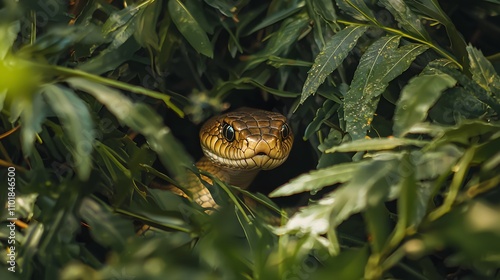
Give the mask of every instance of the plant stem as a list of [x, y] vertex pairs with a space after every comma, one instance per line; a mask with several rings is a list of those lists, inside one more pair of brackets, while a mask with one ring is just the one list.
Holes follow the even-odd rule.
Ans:
[[[157, 99], [161, 100], [180, 117], [184, 117], [184, 112], [178, 107], [170, 101], [170, 96], [156, 91], [150, 90], [140, 86], [135, 86], [130, 84], [115, 80], [88, 73], [80, 70], [57, 66], [49, 65], [50, 69], [53, 70], [59, 74], [70, 77], [79, 77], [83, 78], [105, 85], [128, 91], [135, 93], [141, 94]], [[45, 65], [40, 65], [41, 67], [49, 68]]]
[[[428, 46], [444, 57], [448, 59], [458, 66], [462, 71], [463, 67], [454, 57], [438, 46], [432, 43], [419, 38], [417, 38], [409, 34], [405, 33], [400, 30], [399, 30], [384, 26], [376, 25], [376, 27], [380, 28], [386, 31], [387, 32], [398, 35], [420, 43]], [[374, 26], [374, 25], [359, 23], [342, 20], [338, 20], [338, 22], [344, 24], [354, 26]]]

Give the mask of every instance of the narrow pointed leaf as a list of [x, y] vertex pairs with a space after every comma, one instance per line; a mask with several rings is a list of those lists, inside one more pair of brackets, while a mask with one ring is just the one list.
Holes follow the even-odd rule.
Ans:
[[157, 115], [155, 111], [149, 107], [141, 103], [134, 103], [118, 91], [108, 87], [80, 78], [70, 78], [66, 80], [72, 87], [82, 90], [91, 94], [100, 102], [105, 105], [110, 112], [123, 124], [144, 135], [148, 142], [152, 150], [156, 152], [162, 162], [174, 176], [185, 176], [187, 166], [190, 166], [190, 158], [180, 144], [175, 138], [168, 127], [164, 126], [161, 117]]
[[82, 180], [86, 180], [90, 174], [92, 163], [91, 156], [95, 139], [94, 126], [89, 110], [85, 103], [70, 89], [55, 85], [48, 84], [44, 86], [44, 97], [61, 122], [65, 131], [72, 143], [70, 151], [73, 157], [78, 176]]
[[36, 93], [32, 99], [26, 98], [15, 98], [11, 107], [11, 113], [15, 113], [11, 116], [17, 115], [19, 111], [22, 123], [21, 130], [21, 140], [23, 150], [25, 155], [32, 155], [34, 142], [36, 137], [36, 134], [42, 132], [42, 124], [46, 117], [49, 109], [45, 106], [47, 105], [42, 97], [39, 93]]
[[498, 114], [500, 114], [500, 105], [499, 101], [489, 94], [485, 89], [465, 75], [465, 74], [458, 70], [438, 65], [433, 66], [440, 71], [444, 73], [449, 75], [458, 81], [458, 83], [462, 85], [465, 89], [475, 96], [477, 99], [491, 107]]
[[20, 30], [20, 23], [19, 21], [15, 21], [10, 23], [1, 22], [0, 25], [0, 59], [4, 59], [8, 51], [11, 49], [14, 42]]
[[425, 51], [428, 47], [418, 44], [411, 44], [398, 48], [400, 36], [388, 36], [380, 39], [371, 45], [362, 57], [354, 76], [351, 86], [345, 97], [344, 106], [346, 125], [346, 131], [349, 132], [353, 140], [360, 139], [364, 137], [371, 123], [381, 95], [387, 87], [389, 82], [404, 72], [418, 55]]
[[448, 75], [439, 73], [418, 76], [410, 80], [409, 84], [404, 87], [401, 93], [400, 99], [396, 102], [396, 109], [394, 119], [394, 125], [393, 130], [395, 136], [402, 137], [416, 124], [424, 121], [427, 116], [429, 110], [439, 98], [444, 90], [453, 86], [456, 84], [456, 80]]
[[466, 47], [469, 55], [470, 65], [471, 66], [470, 70], [473, 76], [473, 80], [483, 88], [490, 93], [495, 93], [497, 97], [500, 97], [500, 78], [490, 61], [485, 58], [481, 51], [470, 45]]
[[295, 214], [284, 227], [279, 230], [279, 233], [295, 232], [308, 233], [314, 236], [325, 234], [331, 227], [335, 228], [346, 219], [353, 214], [366, 210], [369, 190], [374, 187], [383, 185], [390, 190], [382, 200], [393, 199], [399, 194], [399, 183], [401, 176], [397, 170], [401, 155], [388, 155], [358, 166], [349, 182], [335, 190], [321, 199], [315, 204], [311, 205]]
[[181, 1], [177, 0], [170, 0], [168, 3], [168, 10], [172, 20], [180, 32], [186, 39], [193, 48], [199, 53], [211, 58], [213, 57], [213, 49], [210, 41], [206, 33], [193, 16], [182, 3]]
[[402, 146], [423, 146], [427, 144], [427, 141], [411, 139], [401, 138], [377, 138], [375, 139], [359, 139], [355, 141], [345, 143], [339, 146], [333, 147], [325, 151], [326, 153], [341, 152], [348, 152], [369, 151], [373, 151], [393, 149]]
[[291, 18], [292, 15], [296, 13], [305, 5], [305, 1], [296, 1], [296, 5], [294, 5], [288, 8], [279, 10], [263, 19], [255, 26], [247, 32], [244, 33], [243, 36], [247, 36], [253, 33], [266, 27], [276, 23], [284, 19]]
[[355, 163], [348, 163], [340, 164], [326, 168], [312, 171], [306, 174], [303, 174], [278, 188], [269, 194], [270, 197], [275, 197], [288, 196], [299, 193], [309, 191], [317, 192], [324, 187], [339, 183], [347, 182], [351, 179], [357, 167], [359, 167], [361, 163], [357, 162]]
[[454, 54], [458, 59], [459, 62], [464, 69], [469, 69], [467, 58], [466, 44], [462, 36], [446, 13], [442, 10], [437, 0], [410, 0], [406, 2], [408, 5], [413, 7], [422, 14], [431, 18], [441, 23], [445, 28], [450, 41], [452, 49]]
[[423, 40], [430, 41], [430, 37], [425, 28], [422, 24], [420, 20], [407, 5], [403, 0], [381, 0], [380, 2], [386, 7], [405, 30], [415, 37]]
[[367, 7], [365, 1], [361, 0], [338, 0], [336, 2], [340, 9], [342, 10], [353, 17], [358, 20], [365, 21], [371, 21], [376, 24], [378, 25], [378, 24], [373, 13], [371, 9]]
[[349, 52], [355, 45], [358, 39], [367, 29], [367, 27], [359, 27], [349, 27], [344, 29], [331, 38], [326, 44], [323, 50], [318, 54], [312, 67], [309, 71], [309, 73], [303, 88], [300, 103], [302, 104], [309, 96], [314, 94], [318, 88], [324, 81], [328, 75], [332, 73], [342, 62], [347, 56]]
[[307, 140], [310, 136], [318, 131], [324, 121], [330, 119], [331, 116], [338, 110], [339, 106], [337, 103], [329, 99], [327, 99], [323, 104], [321, 108], [318, 108], [318, 109], [315, 116], [313, 120], [307, 127], [304, 133], [303, 140]]

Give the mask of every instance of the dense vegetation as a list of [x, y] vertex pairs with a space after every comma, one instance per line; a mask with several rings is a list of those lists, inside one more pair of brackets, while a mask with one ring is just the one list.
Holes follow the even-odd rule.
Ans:
[[[500, 132], [499, 23], [500, 2], [496, 0], [465, 1], [409, 0], [271, 0], [140, 0], [4, 1], [0, 12], [0, 146], [2, 221], [0, 232], [2, 259], [1, 279], [500, 279]], [[244, 106], [280, 111], [288, 116], [296, 138], [293, 152], [285, 166], [259, 176], [248, 192], [218, 181], [209, 188], [222, 208], [210, 216], [193, 202], [169, 192], [147, 188], [153, 180], [174, 181], [188, 172], [198, 172], [191, 163], [201, 156], [197, 132], [202, 121], [215, 114]], [[252, 196], [258, 206], [247, 207], [241, 197]], [[137, 232], [141, 224], [152, 225], [151, 231]], [[272, 223], [281, 218], [281, 227]]]

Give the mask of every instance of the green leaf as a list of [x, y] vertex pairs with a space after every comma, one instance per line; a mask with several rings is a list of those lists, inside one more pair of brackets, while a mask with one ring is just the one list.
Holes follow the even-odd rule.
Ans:
[[455, 55], [458, 58], [459, 62], [464, 69], [469, 69], [467, 58], [466, 44], [462, 36], [446, 13], [441, 9], [437, 0], [408, 0], [407, 4], [423, 15], [427, 16], [440, 23], [445, 27], [446, 31], [451, 43], [451, 46]]
[[182, 147], [173, 136], [169, 128], [163, 125], [162, 119], [149, 106], [139, 103], [135, 104], [129, 99], [114, 89], [80, 78], [68, 78], [66, 81], [73, 87], [82, 90], [91, 94], [100, 102], [105, 105], [110, 112], [123, 124], [144, 135], [152, 149], [158, 154], [160, 159], [167, 169], [175, 176], [183, 177], [186, 173], [186, 167], [191, 165], [191, 160]]
[[329, 99], [326, 99], [321, 108], [319, 108], [316, 112], [316, 114], [312, 122], [306, 128], [304, 133], [303, 140], [307, 140], [310, 136], [318, 131], [325, 120], [327, 120], [338, 110], [339, 106], [337, 103]]
[[89, 177], [92, 165], [92, 161], [91, 156], [93, 149], [95, 138], [94, 124], [87, 106], [74, 92], [65, 87], [49, 84], [43, 86], [43, 91], [45, 99], [60, 120], [67, 135], [71, 142], [72, 146], [70, 150], [78, 175], [81, 180], [85, 180]]
[[438, 123], [453, 125], [460, 122], [464, 119], [473, 119], [480, 118], [488, 113], [489, 107], [467, 91], [461, 87], [455, 87], [445, 91], [441, 96], [433, 107], [429, 111], [429, 118]]
[[156, 30], [159, 15], [162, 9], [161, 1], [151, 1], [142, 8], [136, 17], [136, 21], [135, 28], [134, 37], [136, 40], [142, 47], [150, 49], [159, 50], [159, 41], [158, 34]]
[[226, 81], [214, 88], [214, 92], [218, 94], [219, 99], [221, 99], [228, 93], [233, 89], [251, 89], [252, 87], [248, 85], [252, 85], [263, 90], [264, 91], [280, 97], [293, 98], [298, 97], [299, 93], [288, 92], [268, 87], [259, 82], [254, 79], [248, 77], [244, 77], [239, 79], [235, 80]]
[[483, 88], [489, 93], [495, 93], [497, 97], [500, 97], [500, 78], [492, 64], [484, 56], [481, 51], [470, 45], [467, 48], [469, 56], [470, 66], [470, 72], [471, 70], [473, 80]]
[[102, 32], [105, 37], [112, 40], [110, 44], [106, 49], [107, 52], [111, 51], [116, 49], [122, 45], [132, 36], [133, 36], [137, 29], [137, 14], [143, 9], [144, 5], [130, 5], [124, 9], [114, 12], [109, 16], [107, 20], [104, 24], [102, 28]]
[[300, 100], [300, 104], [303, 104], [305, 100], [316, 92], [319, 86], [323, 83], [327, 76], [331, 74], [342, 62], [347, 56], [349, 52], [355, 45], [360, 36], [367, 30], [367, 27], [356, 26], [358, 27], [348, 27], [339, 32], [328, 41], [322, 51], [317, 56], [313, 65], [309, 71], [308, 76], [304, 84], [302, 91], [302, 95]]
[[288, 53], [288, 51], [297, 41], [303, 31], [304, 28], [308, 25], [309, 19], [305, 13], [302, 13], [295, 16], [285, 20], [280, 27], [279, 30], [272, 34], [270, 39], [265, 48], [262, 52], [259, 52], [259, 55], [268, 56], [274, 55], [275, 56], [280, 56]]
[[135, 52], [140, 49], [140, 45], [134, 40], [130, 39], [125, 42], [115, 49], [106, 49], [97, 55], [83, 63], [78, 64], [77, 69], [94, 74], [98, 75], [114, 70], [127, 61], [131, 60]]
[[365, 267], [368, 261], [369, 255], [369, 246], [365, 246], [358, 248], [344, 248], [340, 254], [327, 260], [317, 271], [313, 272], [311, 279], [364, 279], [364, 269], [359, 269]]
[[452, 167], [463, 154], [463, 150], [452, 144], [447, 143], [434, 149], [428, 149], [425, 153], [420, 150], [412, 151], [408, 162], [411, 167], [403, 167], [415, 173], [414, 177], [418, 181], [431, 181], [437, 179], [440, 175], [448, 173]]
[[371, 9], [367, 7], [365, 1], [361, 0], [339, 0], [335, 2], [339, 7], [342, 10], [353, 17], [358, 20], [365, 21], [370, 21], [377, 25], [381, 25], [377, 21]]
[[236, 12], [236, 9], [235, 4], [237, 3], [231, 2], [233, 3], [228, 3], [231, 1], [217, 0], [204, 0], [204, 2], [216, 9], [221, 13], [226, 16], [229, 17], [233, 17], [233, 12]]
[[337, 19], [337, 15], [332, 1], [326, 0], [313, 0], [312, 3], [313, 3], [315, 12], [322, 17], [323, 20], [330, 22], [335, 22]]
[[82, 202], [78, 211], [82, 218], [90, 227], [90, 232], [97, 242], [106, 247], [108, 246], [117, 251], [122, 251], [126, 249], [126, 240], [134, 236], [134, 230], [132, 224], [127, 220], [122, 217], [112, 213], [110, 210], [91, 199], [87, 198], [82, 201]]
[[293, 179], [288, 183], [281, 186], [269, 194], [270, 197], [275, 197], [288, 196], [307, 191], [316, 192], [320, 190], [324, 187], [339, 183], [343, 183], [351, 180], [355, 170], [364, 163], [354, 162], [356, 163], [345, 163], [336, 165], [326, 168], [312, 171], [308, 173], [300, 175], [299, 177]]
[[294, 47], [302, 33], [304, 28], [308, 26], [309, 19], [305, 13], [301, 13], [291, 18], [285, 20], [277, 31], [270, 35], [270, 38], [264, 49], [256, 54], [249, 57], [249, 61], [245, 65], [240, 72], [244, 72], [253, 69], [265, 61], [271, 60], [274, 57], [287, 54], [292, 47]]
[[446, 128], [444, 132], [431, 143], [432, 146], [438, 146], [446, 143], [452, 143], [450, 142], [465, 144], [469, 144], [471, 140], [476, 137], [481, 136], [500, 131], [500, 125], [493, 123], [488, 123], [482, 120], [465, 120], [458, 124], [452, 127]]
[[428, 110], [431, 108], [441, 95], [443, 91], [455, 85], [456, 84], [456, 80], [445, 74], [435, 73], [437, 74], [428, 74], [419, 76], [412, 79], [409, 82], [403, 89], [400, 97], [396, 104], [396, 109], [394, 119], [394, 125], [393, 130], [395, 136], [400, 137], [404, 136], [412, 127], [415, 124], [421, 122], [426, 118]]
[[48, 114], [46, 104], [39, 92], [36, 92], [32, 99], [21, 96], [13, 99], [10, 109], [11, 114], [9, 119], [12, 124], [20, 117], [23, 124], [21, 127], [21, 138], [22, 148], [26, 156], [31, 155], [33, 150], [33, 146], [36, 134], [42, 131], [42, 124]]
[[346, 123], [346, 131], [349, 132], [353, 140], [360, 139], [364, 137], [371, 123], [381, 95], [387, 87], [389, 82], [404, 72], [411, 64], [417, 56], [427, 50], [427, 46], [416, 44], [411, 44], [398, 48], [400, 36], [388, 36], [380, 39], [371, 45], [362, 57], [353, 77], [350, 90], [346, 94], [344, 102], [344, 112]]
[[9, 23], [4, 22], [0, 22], [0, 59], [4, 59], [7, 54], [11, 49], [15, 41], [20, 30], [20, 22], [18, 21], [14, 21]]
[[425, 28], [418, 17], [411, 10], [403, 0], [381, 0], [380, 2], [387, 8], [399, 23], [403, 29], [404, 29], [413, 36], [419, 39], [427, 41], [431, 41], [430, 37]]
[[359, 139], [351, 142], [345, 143], [339, 146], [333, 147], [325, 151], [326, 153], [341, 152], [356, 152], [361, 151], [380, 150], [384, 150], [393, 149], [397, 147], [404, 146], [413, 146], [411, 145], [419, 146], [423, 146], [429, 143], [429, 142], [421, 140], [408, 139], [404, 138], [377, 138], [375, 139]]
[[213, 51], [211, 43], [207, 35], [203, 29], [192, 15], [188, 9], [178, 0], [169, 0], [168, 5], [168, 10], [172, 20], [180, 32], [193, 48], [199, 53], [211, 58], [213, 57]]
[[[279, 234], [299, 232], [301, 234], [310, 234], [314, 236], [326, 234], [331, 228], [335, 228], [351, 215], [365, 210], [369, 199], [368, 194], [369, 190], [377, 186], [390, 189], [382, 200], [393, 199], [398, 195], [399, 191], [398, 186], [402, 176], [398, 172], [398, 165], [401, 159], [401, 155], [391, 154], [378, 157], [359, 165], [357, 169], [355, 170], [351, 180], [327, 195], [316, 203], [302, 209], [293, 216], [284, 227], [278, 230]], [[336, 247], [332, 240], [323, 244], [325, 247]]]
[[498, 260], [495, 258], [486, 258], [483, 256], [497, 256], [500, 249], [500, 244], [494, 241], [500, 237], [500, 210], [497, 204], [489, 203], [483, 200], [471, 200], [453, 209], [449, 213], [433, 223], [422, 237], [426, 247], [435, 248], [432, 244], [436, 244], [436, 241], [445, 246], [449, 246], [457, 250], [455, 254], [449, 257], [458, 265], [468, 266], [473, 265], [481, 267], [484, 271], [485, 278], [495, 278], [495, 272], [498, 267]]
[[433, 66], [440, 71], [444, 73], [449, 75], [458, 81], [463, 87], [477, 98], [477, 99], [491, 107], [497, 114], [500, 114], [500, 104], [498, 100], [494, 98], [483, 88], [473, 81], [463, 73], [455, 69], [450, 68], [439, 65]]
[[259, 21], [260, 22], [251, 29], [243, 34], [242, 36], [247, 36], [257, 31], [276, 23], [284, 19], [290, 18], [293, 14], [297, 13], [305, 5], [305, 1], [295, 1], [294, 0], [295, 4], [287, 8], [276, 11], [276, 12], [269, 15], [263, 19]]
[[[408, 172], [401, 182], [401, 191], [400, 196], [397, 202], [398, 212], [398, 219], [396, 229], [402, 231], [398, 235], [404, 236], [404, 231], [409, 227], [414, 227], [415, 229], [423, 216], [427, 207], [427, 205], [418, 205], [419, 200], [414, 198], [417, 198], [419, 194], [415, 176], [415, 172]], [[409, 170], [413, 170], [415, 167], [409, 157], [406, 157], [402, 160], [409, 166], [405, 167]], [[418, 212], [420, 215], [416, 216]]]
[[384, 204], [384, 203], [389, 195], [390, 190], [387, 186], [387, 180], [384, 178], [373, 184], [373, 186], [366, 192], [366, 209], [363, 213], [367, 228], [371, 238], [370, 243], [372, 250], [375, 254], [379, 254], [384, 250], [384, 246], [390, 234], [390, 228], [389, 213]]

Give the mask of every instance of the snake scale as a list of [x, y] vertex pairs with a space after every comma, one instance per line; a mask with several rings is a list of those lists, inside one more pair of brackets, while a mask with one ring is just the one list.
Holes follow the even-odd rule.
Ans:
[[[200, 142], [204, 155], [196, 164], [197, 168], [211, 174], [226, 183], [237, 186], [243, 189], [247, 188], [260, 170], [270, 170], [280, 165], [287, 159], [293, 143], [293, 134], [285, 116], [279, 113], [255, 109], [246, 108], [216, 116], [206, 121], [200, 130]], [[192, 199], [204, 208], [216, 208], [217, 204], [208, 190], [196, 175], [192, 174], [182, 182], [185, 188], [191, 193]], [[187, 197], [179, 188], [171, 187], [169, 189], [180, 195]], [[211, 179], [202, 175], [201, 179], [212, 185]]]

